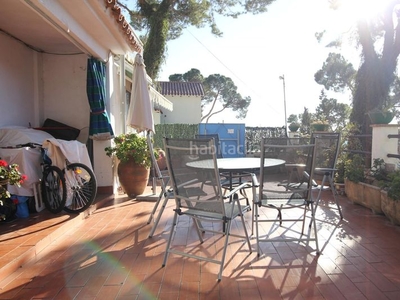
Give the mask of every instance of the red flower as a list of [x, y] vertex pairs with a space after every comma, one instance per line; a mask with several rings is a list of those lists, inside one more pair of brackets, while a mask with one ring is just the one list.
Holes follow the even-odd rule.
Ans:
[[0, 166], [5, 167], [9, 166], [8, 165], [8, 163], [6, 161], [2, 160], [0, 160]]
[[17, 205], [19, 203], [18, 198], [13, 198], [12, 200], [15, 205]]
[[21, 177], [20, 184], [21, 184], [28, 179], [28, 176], [24, 174], [22, 174]]

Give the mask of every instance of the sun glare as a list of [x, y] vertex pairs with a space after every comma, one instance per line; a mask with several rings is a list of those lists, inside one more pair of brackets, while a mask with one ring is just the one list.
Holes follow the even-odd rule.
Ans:
[[392, 0], [342, 0], [339, 10], [341, 11], [343, 17], [343, 21], [354, 21], [362, 19], [370, 19], [376, 16], [383, 11], [389, 1], [394, 1]]

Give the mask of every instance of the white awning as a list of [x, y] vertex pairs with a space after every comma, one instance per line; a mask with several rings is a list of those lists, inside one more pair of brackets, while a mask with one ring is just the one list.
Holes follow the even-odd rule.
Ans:
[[166, 110], [173, 111], [173, 103], [171, 102], [167, 99], [155, 89], [151, 86], [150, 87], [150, 98], [153, 102], [153, 103], [166, 109]]
[[[173, 111], [173, 103], [171, 102], [161, 94], [151, 85], [152, 81], [152, 80], [147, 74], [147, 79], [149, 83], [149, 89], [150, 99], [152, 100], [153, 104], [157, 105], [169, 111]], [[125, 54], [125, 69], [126, 79], [130, 82], [132, 82], [133, 70], [133, 59], [130, 53]]]

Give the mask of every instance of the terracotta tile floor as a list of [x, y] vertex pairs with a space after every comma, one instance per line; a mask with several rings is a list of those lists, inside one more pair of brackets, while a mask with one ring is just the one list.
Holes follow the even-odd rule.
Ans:
[[[153, 237], [147, 238], [152, 225], [147, 225], [147, 220], [154, 203], [146, 201], [137, 201], [121, 196], [94, 211], [90, 216], [51, 215], [44, 211], [33, 215], [28, 219], [0, 225], [0, 289], [0, 299], [227, 299], [400, 299], [400, 227], [392, 226], [385, 217], [373, 214], [367, 209], [353, 204], [345, 197], [339, 197], [344, 217], [340, 222], [337, 210], [331, 201], [331, 192], [325, 191], [317, 214], [320, 247], [323, 251], [322, 255], [316, 256], [312, 248], [302, 244], [286, 243], [262, 244], [264, 256], [258, 259], [255, 252], [249, 254], [239, 240], [232, 237], [221, 282], [217, 282], [218, 267], [212, 264], [170, 255], [165, 268], [161, 267], [167, 237], [171, 222], [173, 201], [170, 202]], [[193, 228], [189, 222], [182, 222], [186, 228], [177, 231], [177, 241], [192, 242]], [[246, 215], [249, 230], [251, 226], [251, 213]], [[256, 243], [252, 240], [253, 249]], [[205, 241], [204, 248], [209, 245]]]

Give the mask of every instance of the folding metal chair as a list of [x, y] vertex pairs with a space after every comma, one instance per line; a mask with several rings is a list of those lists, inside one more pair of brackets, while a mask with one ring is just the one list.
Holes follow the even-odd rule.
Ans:
[[[282, 137], [278, 138], [264, 138], [263, 142], [264, 146], [264, 154], [265, 158], [277, 158], [285, 160], [284, 169], [285, 167], [288, 174], [288, 176], [281, 181], [278, 185], [283, 186], [287, 189], [291, 189], [296, 188], [302, 183], [301, 179], [307, 180], [303, 172], [305, 167], [305, 162], [303, 158], [297, 155], [295, 147], [289, 147], [285, 149], [282, 149], [274, 147], [269, 148], [268, 145], [294, 145], [292, 146], [301, 145], [306, 145], [310, 143], [310, 138], [291, 138]], [[317, 187], [317, 183], [314, 181], [312, 186]]]
[[[214, 139], [172, 139], [164, 138], [164, 142], [168, 168], [172, 184], [174, 197], [176, 205], [172, 224], [162, 265], [165, 266], [170, 253], [213, 263], [220, 265], [217, 280], [221, 280], [229, 237], [234, 236], [244, 238], [250, 252], [252, 251], [243, 215], [249, 207], [240, 204], [240, 190], [253, 185], [248, 182], [236, 187], [224, 196], [222, 191], [215, 149]], [[203, 243], [203, 232], [210, 232], [214, 235], [221, 235], [224, 239], [224, 243], [219, 243], [219, 237], [207, 235], [211, 242], [218, 246], [222, 245], [222, 249], [215, 247], [208, 247], [204, 249], [195, 245], [173, 245], [175, 234], [190, 231], [193, 224], [200, 243]], [[238, 217], [242, 226], [243, 234], [231, 232], [231, 222]], [[193, 222], [177, 221], [186, 217]], [[190, 227], [182, 231], [177, 228]], [[232, 201], [226, 201], [235, 195]], [[253, 186], [255, 194], [257, 189]]]
[[209, 139], [214, 138], [216, 150], [217, 156], [217, 158], [223, 158], [219, 136], [218, 134], [196, 134], [195, 137], [197, 139]]
[[[319, 255], [319, 250], [312, 195], [315, 158], [316, 149], [315, 144], [306, 144], [308, 145], [283, 143], [277, 144], [270, 144], [270, 142], [263, 138], [261, 146], [261, 156], [260, 161], [261, 167], [264, 163], [264, 159], [270, 157], [271, 153], [275, 153], [277, 158], [282, 158], [282, 154], [286, 155], [291, 154], [295, 162], [303, 166], [298, 179], [292, 183], [297, 184], [288, 189], [286, 185], [279, 184], [283, 178], [287, 178], [288, 174], [291, 170], [279, 168], [274, 169], [270, 168], [260, 172], [259, 183], [259, 189], [253, 204], [252, 223], [252, 234], [255, 228], [257, 244], [257, 255], [261, 256], [260, 242], [304, 242], [308, 245], [311, 241], [315, 242], [316, 251]], [[310, 228], [307, 234], [304, 234], [305, 222], [309, 210], [311, 211], [310, 217], [313, 230]], [[269, 222], [272, 225], [268, 228], [263, 226], [262, 229], [260, 224]], [[270, 210], [277, 212], [277, 217], [273, 218], [269, 213]], [[283, 227], [284, 222], [293, 222], [289, 226]], [[302, 223], [301, 230], [296, 225], [297, 221]], [[302, 211], [302, 214], [295, 214], [295, 209]], [[265, 230], [266, 235], [259, 235]], [[275, 226], [278, 221], [279, 226]]]
[[[153, 219], [154, 222], [149, 234], [149, 238], [153, 236], [156, 229], [169, 199], [173, 199], [173, 194], [171, 189], [168, 189], [169, 178], [168, 171], [164, 170], [162, 171], [159, 169], [157, 161], [154, 155], [153, 144], [152, 145], [151, 135], [149, 131], [147, 134], [147, 142], [151, 155], [152, 160], [153, 176], [153, 190], [155, 193], [156, 187], [156, 183], [159, 182], [161, 190], [157, 199], [150, 214], [147, 224], [150, 224]], [[158, 207], [163, 199], [164, 200], [157, 214]]]
[[334, 177], [336, 170], [336, 164], [338, 156], [340, 150], [341, 132], [313, 132], [311, 136], [311, 142], [315, 140], [316, 142], [316, 161], [315, 165], [314, 176], [318, 176], [322, 177], [322, 179], [319, 190], [315, 205], [315, 210], [318, 206], [319, 202], [321, 198], [321, 193], [324, 188], [325, 183], [329, 183], [330, 189], [331, 190], [340, 215], [340, 218], [343, 219], [342, 211], [338, 202], [337, 195], [338, 194], [335, 188], [334, 181]]

